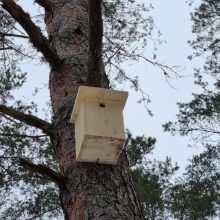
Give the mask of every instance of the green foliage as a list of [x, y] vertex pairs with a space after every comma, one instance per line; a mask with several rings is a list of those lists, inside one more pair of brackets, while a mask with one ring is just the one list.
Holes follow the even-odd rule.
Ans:
[[6, 13], [1, 9], [0, 10], [0, 102], [1, 104], [5, 104], [8, 100], [12, 99], [13, 97], [12, 91], [19, 88], [23, 85], [26, 80], [26, 74], [21, 71], [17, 64], [20, 57], [17, 52], [12, 49], [16, 47], [15, 46], [11, 40], [7, 38], [5, 34], [13, 32], [15, 28], [15, 23], [13, 19]]
[[132, 170], [132, 174], [138, 196], [139, 196], [145, 214], [145, 218], [154, 220], [155, 219], [166, 219], [169, 215], [168, 216], [169, 211], [168, 206], [169, 201], [167, 197], [170, 192], [170, 188], [172, 187], [172, 183], [171, 179], [179, 168], [177, 165], [173, 166], [169, 157], [164, 162], [160, 161], [148, 161], [145, 166], [140, 167]]
[[[46, 214], [46, 216], [60, 214], [59, 195], [58, 187], [49, 182], [39, 175], [26, 171], [19, 166], [19, 158], [27, 158], [36, 163], [44, 164], [56, 170], [58, 170], [56, 159], [48, 137], [39, 132], [39, 131], [11, 118], [2, 116], [0, 119], [1, 126], [0, 131], [1, 135], [0, 136], [0, 191], [1, 215], [1, 219], [25, 219], [31, 216], [40, 216]], [[20, 102], [13, 108], [26, 113], [32, 113], [35, 108], [34, 105], [27, 106]]]
[[195, 11], [192, 15], [193, 27], [192, 32], [196, 34], [196, 39], [190, 42], [190, 44], [194, 50], [194, 54], [190, 58], [197, 56], [206, 55], [206, 62], [204, 66], [204, 71], [210, 73], [217, 78], [220, 71], [220, 58], [219, 54], [220, 50], [220, 40], [219, 36], [220, 24], [220, 12], [219, 14], [220, 9], [219, 0], [202, 0], [200, 5]]
[[127, 137], [126, 146], [125, 146], [131, 168], [131, 171], [137, 193], [144, 211], [145, 217], [147, 219], [164, 219], [167, 215], [166, 205], [167, 203], [167, 194], [171, 185], [171, 179], [178, 169], [179, 168], [176, 164], [173, 166], [169, 157], [164, 162], [155, 160], [153, 161], [147, 158], [148, 154], [151, 153], [154, 148], [156, 142], [155, 138], [147, 138], [143, 136], [137, 136], [135, 139], [128, 130], [127, 132]]
[[159, 176], [155, 174], [153, 174], [149, 172], [145, 173], [144, 168], [139, 168], [132, 171], [132, 176], [135, 184], [136, 190], [144, 210], [145, 218], [148, 219], [154, 219], [159, 216], [163, 217], [164, 206], [164, 202], [162, 196], [163, 190], [161, 186]]
[[156, 143], [156, 139], [151, 137], [147, 138], [144, 136], [138, 136], [134, 138], [133, 139], [132, 135], [128, 129], [127, 132], [127, 138], [125, 146], [126, 146], [126, 151], [128, 155], [128, 158], [130, 166], [132, 167], [134, 166], [143, 164], [145, 155], [151, 153], [154, 148], [154, 144]]
[[[18, 186], [23, 190], [14, 192], [14, 189], [9, 193], [10, 197], [7, 197], [7, 202], [1, 205], [1, 220], [15, 219], [13, 220], [22, 219], [42, 219], [43, 217], [46, 219], [51, 219], [55, 216], [58, 220], [62, 218], [61, 214], [61, 210], [57, 194], [56, 186], [52, 184], [44, 185], [44, 187], [40, 187], [37, 185], [29, 185], [27, 190], [27, 186]], [[4, 197], [8, 195], [3, 190], [0, 195]]]
[[215, 146], [207, 146], [207, 150], [200, 154], [201, 155], [194, 156], [187, 167], [185, 172], [182, 178], [177, 179], [175, 185], [171, 188], [169, 196], [169, 208], [173, 216], [174, 217], [180, 219], [183, 217], [187, 219], [214, 219], [215, 217], [219, 217], [220, 206], [220, 198], [219, 193], [220, 187], [219, 162], [220, 148]]
[[202, 94], [194, 94], [194, 99], [188, 103], [179, 103], [179, 108], [178, 121], [174, 123], [170, 122], [167, 123], [163, 126], [165, 131], [171, 131], [174, 135], [177, 131], [182, 135], [191, 135], [192, 139], [199, 144], [205, 145], [210, 142], [214, 141], [219, 143], [220, 139], [219, 140], [220, 123], [219, 125], [220, 117], [220, 103], [219, 88], [215, 92], [207, 91], [207, 90]]

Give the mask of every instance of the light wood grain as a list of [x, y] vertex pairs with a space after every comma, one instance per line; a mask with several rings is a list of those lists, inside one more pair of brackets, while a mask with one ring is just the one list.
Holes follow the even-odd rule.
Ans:
[[71, 122], [75, 124], [76, 148], [76, 160], [80, 161], [91, 162], [103, 163], [108, 164], [117, 164], [118, 159], [123, 147], [125, 139], [125, 135], [123, 117], [123, 109], [127, 99], [128, 94], [127, 92], [103, 89], [102, 88], [86, 87], [84, 86], [79, 88], [75, 104], [73, 110], [71, 118]]

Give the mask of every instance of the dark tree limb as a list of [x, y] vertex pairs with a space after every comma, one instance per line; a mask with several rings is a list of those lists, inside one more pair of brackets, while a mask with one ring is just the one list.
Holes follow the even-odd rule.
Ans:
[[20, 134], [6, 133], [0, 133], [0, 136], [8, 137], [12, 137], [16, 138], [20, 137], [21, 138], [30, 138], [35, 139], [43, 137], [45, 137], [48, 135], [32, 135]]
[[0, 32], [0, 37], [10, 37], [23, 38], [29, 39], [29, 37], [24, 35], [19, 34], [9, 33]]
[[25, 169], [29, 171], [34, 172], [39, 174], [48, 180], [53, 182], [57, 184], [59, 188], [65, 188], [65, 177], [46, 166], [38, 164], [35, 164], [27, 160], [20, 158], [20, 165]]
[[102, 0], [88, 0], [89, 18], [89, 44], [88, 65], [88, 75], [87, 84], [90, 86], [101, 87], [101, 81], [102, 61], [102, 43], [103, 31], [102, 10]]
[[35, 0], [36, 3], [45, 9], [45, 10], [50, 11], [50, 4], [49, 0]]
[[61, 65], [61, 61], [57, 54], [50, 46], [48, 41], [43, 35], [39, 27], [36, 26], [31, 19], [29, 15], [23, 11], [23, 9], [12, 0], [1, 0], [1, 5], [23, 28], [29, 36], [31, 42], [36, 49], [42, 53], [46, 60], [50, 65], [53, 69], [58, 69]]
[[0, 48], [0, 51], [9, 50], [13, 50], [15, 48], [11, 47], [6, 47], [4, 48]]
[[8, 107], [4, 105], [0, 105], [0, 112], [13, 118], [22, 122], [26, 124], [37, 128], [42, 130], [45, 133], [50, 136], [52, 136], [53, 128], [52, 124], [49, 123], [43, 120], [38, 118], [38, 117], [28, 114], [23, 113], [10, 107]]

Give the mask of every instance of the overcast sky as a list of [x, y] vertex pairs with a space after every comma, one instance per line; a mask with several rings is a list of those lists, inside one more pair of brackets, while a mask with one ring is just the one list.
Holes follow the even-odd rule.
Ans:
[[203, 60], [199, 59], [192, 61], [190, 61], [186, 58], [191, 54], [192, 50], [186, 42], [194, 37], [191, 33], [191, 29], [192, 23], [190, 19], [190, 12], [192, 9], [184, 1], [170, 0], [165, 1], [159, 0], [154, 0], [152, 3], [154, 7], [152, 14], [156, 25], [162, 33], [162, 38], [168, 42], [160, 46], [157, 53], [160, 61], [168, 65], [180, 65], [183, 71], [181, 72], [185, 77], [170, 81], [172, 87], [168, 84], [163, 76], [163, 73], [158, 69], [153, 67], [148, 64], [141, 63], [135, 66], [136, 70], [142, 73], [140, 76], [140, 80], [142, 87], [150, 96], [152, 102], [149, 106], [155, 116], [149, 117], [143, 105], [135, 104], [138, 94], [130, 92], [128, 102], [125, 111], [125, 122], [127, 127], [136, 135], [143, 135], [157, 137], [157, 142], [153, 157], [159, 160], [164, 160], [166, 156], [170, 156], [174, 162], [178, 162], [182, 169], [186, 166], [188, 158], [191, 158], [193, 154], [199, 153], [199, 149], [191, 149], [186, 146], [189, 144], [189, 138], [176, 136], [174, 137], [169, 133], [164, 133], [161, 124], [162, 124], [170, 120], [172, 121], [176, 119], [176, 115], [178, 112], [177, 102], [185, 102], [190, 101], [192, 92], [199, 91], [193, 84], [193, 68], [200, 65]]
[[[181, 72], [185, 77], [175, 80], [170, 81], [171, 87], [166, 81], [162, 73], [158, 68], [154, 68], [149, 64], [141, 62], [133, 66], [128, 66], [128, 72], [136, 71], [140, 73], [139, 77], [142, 89], [149, 94], [152, 102], [149, 106], [155, 116], [150, 117], [143, 105], [137, 104], [140, 94], [136, 93], [128, 87], [120, 86], [118, 87], [129, 91], [129, 98], [125, 108], [125, 127], [132, 131], [133, 135], [139, 135], [152, 136], [157, 138], [157, 143], [152, 157], [159, 160], [164, 160], [166, 156], [170, 156], [174, 162], [177, 162], [182, 167], [181, 172], [187, 163], [187, 159], [192, 157], [192, 154], [199, 153], [199, 149], [190, 149], [186, 147], [189, 143], [188, 138], [175, 136], [175, 137], [168, 133], [164, 133], [161, 125], [170, 120], [175, 120], [178, 112], [176, 102], [190, 101], [192, 92], [197, 90], [193, 85], [193, 68], [197, 66], [201, 65], [201, 60], [189, 61], [187, 57], [192, 51], [187, 41], [192, 38], [191, 29], [192, 24], [190, 20], [190, 12], [192, 9], [184, 1], [176, 0], [151, 0], [154, 7], [152, 13], [156, 26], [162, 33], [162, 39], [168, 42], [160, 45], [157, 54], [160, 61], [167, 65], [179, 65], [183, 71]], [[40, 65], [33, 65], [26, 62], [24, 68], [30, 76], [28, 85], [18, 94], [25, 97], [29, 97], [35, 86], [44, 87], [34, 99], [43, 107], [44, 103], [48, 100], [49, 96], [46, 83], [48, 82], [48, 68]], [[21, 2], [25, 3], [25, 7], [29, 12], [32, 7], [31, 3], [23, 0]], [[146, 47], [146, 57], [152, 56], [152, 50]], [[36, 84], [32, 85], [34, 81]], [[144, 2], [143, 0], [139, 2]]]

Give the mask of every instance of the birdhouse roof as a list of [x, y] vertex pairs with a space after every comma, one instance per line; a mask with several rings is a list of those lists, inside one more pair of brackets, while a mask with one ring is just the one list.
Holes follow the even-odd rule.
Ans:
[[128, 92], [124, 91], [113, 90], [95, 87], [81, 86], [80, 85], [77, 95], [73, 109], [70, 121], [73, 123], [75, 123], [80, 107], [81, 103], [88, 98], [93, 98], [99, 100], [101, 101], [99, 102], [108, 101], [117, 101], [121, 103], [124, 108], [124, 106], [127, 100], [128, 94]]

